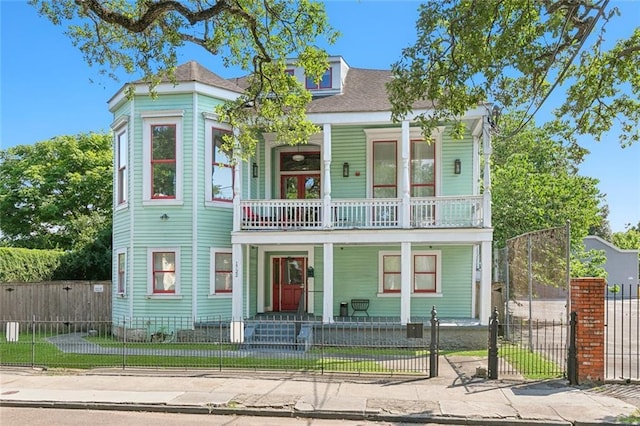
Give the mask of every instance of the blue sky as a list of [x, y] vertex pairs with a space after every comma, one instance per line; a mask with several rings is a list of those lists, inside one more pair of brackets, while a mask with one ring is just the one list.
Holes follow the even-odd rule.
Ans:
[[[116, 82], [98, 75], [97, 70], [85, 64], [80, 53], [63, 33], [63, 29], [38, 16], [34, 9], [22, 1], [0, 0], [0, 150], [16, 145], [33, 143], [60, 135], [69, 135], [92, 131], [108, 131], [112, 118], [108, 112], [106, 102], [121, 86], [123, 82], [135, 78], [122, 75], [122, 81]], [[328, 53], [343, 56], [350, 66], [363, 68], [386, 69], [400, 57], [401, 50], [415, 40], [415, 25], [419, 1], [400, 1], [336, 0], [326, 2], [331, 24], [343, 34]], [[637, 224], [640, 220], [640, 143], [625, 149], [621, 149], [613, 132], [608, 139], [598, 143], [583, 138], [582, 145], [592, 151], [580, 168], [580, 174], [600, 179], [599, 189], [605, 194], [610, 211], [609, 220], [613, 231], [624, 231], [626, 223]], [[640, 15], [640, 1], [615, 1], [611, 2], [623, 13], [610, 28], [607, 35], [611, 40], [631, 34]], [[181, 54], [180, 63], [194, 59], [223, 77], [238, 77], [238, 71], [224, 69], [220, 61], [203, 51], [190, 47]], [[541, 123], [545, 118], [541, 113], [535, 120]]]

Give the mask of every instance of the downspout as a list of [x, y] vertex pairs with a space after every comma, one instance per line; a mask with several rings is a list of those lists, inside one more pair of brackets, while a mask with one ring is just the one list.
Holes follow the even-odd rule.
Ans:
[[[129, 318], [132, 319], [134, 315], [134, 271], [134, 234], [135, 228], [134, 224], [135, 220], [135, 170], [130, 170], [128, 174], [130, 186], [127, 187], [128, 194], [130, 222], [129, 233], [129, 245], [130, 255], [126, 255], [129, 268], [128, 272], [129, 278], [128, 285], [130, 290], [129, 297]], [[128, 164], [132, 165], [135, 164], [135, 150], [134, 145], [135, 125], [135, 96], [130, 103], [130, 115], [131, 125], [129, 129], [131, 133], [128, 137], [127, 144], [127, 149], [130, 156]], [[146, 266], [145, 273], [146, 275]]]
[[197, 210], [198, 202], [198, 179], [200, 175], [198, 171], [199, 166], [198, 161], [199, 144], [198, 143], [198, 93], [194, 91], [193, 95], [192, 118], [193, 122], [192, 129], [192, 201], [192, 284], [192, 317], [194, 324], [198, 315], [198, 270], [197, 266], [198, 262], [198, 214]]

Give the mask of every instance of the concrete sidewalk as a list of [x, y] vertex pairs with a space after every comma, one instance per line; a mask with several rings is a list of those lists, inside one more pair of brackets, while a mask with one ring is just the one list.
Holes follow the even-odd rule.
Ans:
[[592, 389], [569, 387], [564, 380], [529, 382], [517, 378], [492, 381], [473, 377], [476, 367], [486, 367], [486, 360], [470, 357], [444, 357], [440, 358], [439, 377], [430, 379], [421, 377], [358, 376], [306, 373], [196, 370], [134, 370], [104, 369], [52, 372], [15, 368], [0, 369], [0, 406], [36, 406], [66, 408], [176, 412], [211, 414], [228, 414], [387, 421], [395, 422], [492, 425], [497, 424], [518, 424], [579, 425], [632, 423], [639, 420], [640, 412], [636, 406]]

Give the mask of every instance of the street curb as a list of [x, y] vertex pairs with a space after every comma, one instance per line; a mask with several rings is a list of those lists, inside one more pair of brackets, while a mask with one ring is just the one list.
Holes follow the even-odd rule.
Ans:
[[[532, 420], [505, 418], [475, 418], [452, 416], [437, 416], [418, 414], [382, 414], [328, 411], [323, 410], [309, 411], [266, 409], [240, 408], [154, 404], [97, 403], [26, 401], [12, 401], [0, 400], [0, 407], [48, 408], [53, 409], [75, 409], [109, 411], [122, 411], [155, 412], [209, 415], [228, 415], [262, 417], [304, 418], [309, 419], [368, 421], [375, 421], [395, 423], [407, 423], [422, 424], [427, 423], [451, 425], [490, 426], [505, 426], [512, 425], [516, 426], [529, 425], [566, 426], [576, 425], [583, 426], [591, 426], [591, 423], [578, 423], [538, 420]], [[597, 423], [598, 426], [608, 425], [606, 423]]]

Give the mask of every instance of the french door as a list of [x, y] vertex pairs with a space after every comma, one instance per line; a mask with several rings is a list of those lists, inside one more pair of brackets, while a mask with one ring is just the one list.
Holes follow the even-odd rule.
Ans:
[[272, 259], [273, 307], [273, 311], [278, 312], [297, 311], [300, 303], [307, 301], [301, 299], [306, 296], [305, 288], [306, 286], [306, 267], [307, 259], [304, 257], [277, 257]]

